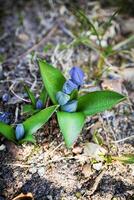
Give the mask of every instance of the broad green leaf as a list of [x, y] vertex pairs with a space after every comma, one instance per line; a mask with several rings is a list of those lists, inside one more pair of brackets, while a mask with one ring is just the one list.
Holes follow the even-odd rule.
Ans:
[[27, 93], [29, 98], [30, 98], [31, 102], [33, 105], [34, 107], [36, 105], [36, 101], [35, 97], [33, 93], [27, 86], [28, 85], [24, 85], [24, 87]]
[[94, 114], [102, 112], [108, 109], [110, 109], [115, 105], [120, 102], [124, 100], [126, 97], [121, 94], [118, 93], [113, 91], [97, 91], [84, 95], [80, 97], [79, 96], [78, 103], [78, 112], [82, 112], [87, 116], [94, 115]]
[[41, 91], [39, 99], [43, 102], [43, 106], [46, 102], [47, 98], [47, 95], [48, 97], [47, 92], [45, 87], [43, 87], [42, 91]]
[[57, 112], [58, 122], [62, 133], [65, 140], [66, 145], [69, 149], [71, 147], [76, 140], [80, 133], [84, 124], [85, 119], [85, 115], [84, 117], [83, 113], [79, 112], [72, 113], [64, 112], [59, 112], [61, 111]]
[[3, 136], [9, 140], [13, 141], [14, 143], [15, 141], [15, 133], [13, 127], [10, 126], [2, 122], [0, 122], [0, 132]]
[[26, 138], [27, 136], [27, 135], [32, 134], [34, 133], [44, 125], [56, 110], [58, 107], [59, 106], [56, 105], [52, 106], [42, 110], [29, 118], [24, 122], [23, 123], [26, 133]]
[[62, 90], [62, 87], [65, 81], [65, 79], [61, 72], [57, 69], [53, 67], [53, 66], [49, 64], [45, 61], [41, 60], [38, 60], [41, 74], [45, 87], [50, 98], [54, 104], [57, 104], [56, 95], [57, 92]]
[[23, 107], [23, 114], [29, 113], [33, 113], [35, 110], [33, 107], [33, 105], [29, 104], [25, 104]]

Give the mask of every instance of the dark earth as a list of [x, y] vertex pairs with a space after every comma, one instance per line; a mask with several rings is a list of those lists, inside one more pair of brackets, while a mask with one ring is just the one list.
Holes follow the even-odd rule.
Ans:
[[[93, 142], [93, 134], [96, 129], [104, 141], [104, 147], [109, 154], [118, 156], [124, 154], [130, 154], [134, 153], [134, 39], [128, 40], [134, 33], [133, 1], [128, 1], [126, 5], [127, 10], [123, 9], [113, 20], [108, 33], [104, 35], [103, 43], [114, 45], [117, 50], [123, 49], [128, 53], [118, 52], [106, 60], [105, 67], [111, 67], [109, 75], [113, 77], [111, 80], [105, 72], [98, 78], [95, 73], [99, 56], [93, 48], [75, 40], [82, 35], [86, 35], [88, 30], [83, 28], [78, 20], [72, 11], [71, 7], [75, 8], [76, 11], [81, 8], [85, 11], [86, 15], [94, 22], [97, 28], [102, 22], [107, 20], [120, 6], [124, 5], [124, 1], [117, 1], [117, 4], [112, 4], [108, 1], [90, 1], [84, 0], [74, 1], [74, 5], [70, 1], [50, 0], [46, 1], [40, 0], [17, 0], [0, 0], [0, 112], [11, 112], [10, 119], [12, 124], [20, 123], [27, 117], [22, 114], [22, 106], [25, 102], [23, 100], [27, 99], [22, 82], [25, 82], [38, 97], [42, 84], [38, 66], [36, 61], [38, 57], [45, 59], [63, 71], [65, 75], [72, 66], [80, 66], [87, 73], [86, 83], [82, 90], [90, 92], [96, 88], [108, 88], [112, 86], [113, 89], [128, 96], [128, 100], [118, 105], [110, 111], [88, 118], [81, 135], [72, 149], [68, 150], [63, 141], [55, 116], [40, 130], [36, 134], [37, 144], [30, 144], [16, 145], [0, 136], [0, 200], [11, 200], [22, 192], [23, 193], [31, 192], [35, 200], [103, 200], [134, 200], [134, 164], [123, 164], [118, 161], [109, 164], [103, 161], [97, 161], [101, 165], [96, 169], [93, 160], [90, 156], [85, 156], [84, 150], [86, 142]], [[9, 96], [9, 101], [3, 104], [2, 97], [6, 92]], [[91, 39], [95, 41], [94, 34]], [[121, 44], [125, 41], [125, 44]]]

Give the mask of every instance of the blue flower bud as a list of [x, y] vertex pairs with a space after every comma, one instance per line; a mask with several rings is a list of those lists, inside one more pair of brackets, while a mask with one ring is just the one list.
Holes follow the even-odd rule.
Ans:
[[59, 91], [58, 93], [57, 91], [56, 98], [57, 102], [58, 100], [59, 105], [64, 105], [70, 100], [70, 96], [66, 94], [63, 92]]
[[73, 90], [78, 88], [77, 84], [76, 84], [70, 79], [68, 80], [64, 83], [62, 91], [67, 94], [71, 94], [71, 93]]
[[43, 103], [39, 98], [36, 103], [36, 109], [42, 109], [43, 107]]
[[10, 123], [10, 115], [12, 115], [8, 112], [2, 112], [4, 113], [0, 113], [0, 121], [5, 123], [8, 124]]
[[66, 104], [62, 106], [61, 105], [61, 110], [67, 112], [75, 112], [77, 108], [78, 101], [74, 100], [73, 100], [71, 101], [70, 101]]
[[8, 103], [9, 97], [9, 96], [6, 92], [2, 97], [2, 101], [6, 103], [7, 101]]
[[84, 78], [84, 72], [78, 67], [73, 67], [70, 71], [69, 73], [73, 82], [79, 86], [81, 86], [83, 84]]
[[23, 124], [18, 124], [16, 127], [15, 131], [16, 139], [19, 140], [23, 138], [25, 133], [24, 127]]

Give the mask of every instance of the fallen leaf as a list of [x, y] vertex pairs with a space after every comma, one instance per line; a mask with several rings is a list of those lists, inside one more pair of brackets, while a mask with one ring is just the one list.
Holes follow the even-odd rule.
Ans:
[[85, 164], [83, 167], [82, 172], [86, 178], [91, 176], [92, 172], [91, 166], [89, 164]]
[[134, 67], [127, 67], [129, 68], [125, 68], [120, 71], [122, 72], [120, 72], [123, 78], [123, 80], [128, 81], [134, 84]]
[[102, 88], [105, 90], [113, 90], [117, 92], [122, 93], [122, 80], [120, 79], [104, 79], [101, 84]]
[[21, 194], [14, 198], [13, 200], [34, 200], [32, 193], [29, 193], [25, 194], [21, 193]]

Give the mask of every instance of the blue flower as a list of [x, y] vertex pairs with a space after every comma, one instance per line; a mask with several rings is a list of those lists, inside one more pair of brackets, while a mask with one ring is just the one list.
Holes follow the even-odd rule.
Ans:
[[68, 80], [64, 83], [62, 91], [67, 94], [71, 94], [71, 93], [73, 90], [78, 88], [78, 85], [74, 83], [70, 78], [69, 80]]
[[71, 101], [70, 101], [66, 104], [62, 106], [61, 105], [61, 110], [67, 112], [75, 112], [77, 108], [78, 101], [77, 100], [73, 100]]
[[70, 96], [64, 93], [65, 92], [58, 91], [60, 92], [57, 92], [56, 96], [57, 102], [58, 100], [59, 105], [64, 105], [70, 100]]
[[19, 140], [23, 138], [25, 133], [24, 127], [23, 124], [18, 124], [16, 127], [15, 131], [16, 139]]
[[42, 109], [43, 107], [43, 103], [39, 98], [36, 103], [36, 109]]
[[2, 112], [4, 113], [0, 113], [0, 121], [5, 123], [8, 124], [10, 123], [10, 115], [12, 115], [8, 112]]
[[79, 86], [81, 86], [83, 84], [84, 80], [84, 72], [78, 67], [73, 67], [70, 71], [69, 73], [73, 82]]
[[8, 103], [9, 97], [9, 96], [6, 92], [2, 97], [2, 101], [6, 103], [7, 101]]

